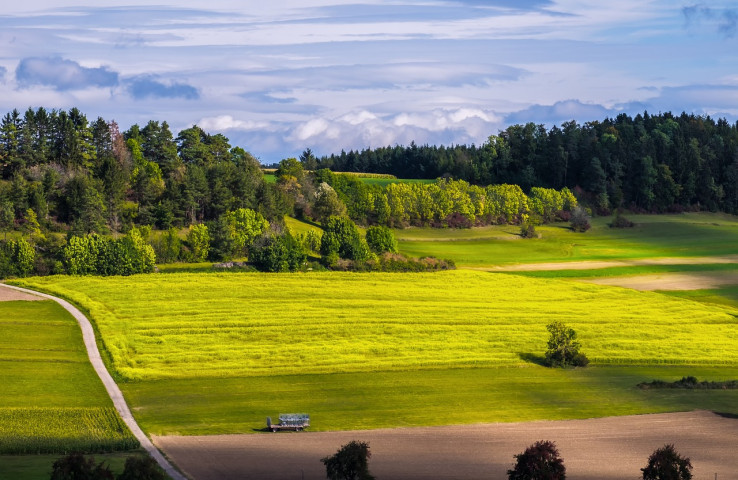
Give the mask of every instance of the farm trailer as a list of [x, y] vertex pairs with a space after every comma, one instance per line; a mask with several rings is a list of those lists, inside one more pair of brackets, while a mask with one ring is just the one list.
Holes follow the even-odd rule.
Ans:
[[279, 423], [277, 424], [272, 423], [271, 417], [267, 417], [267, 428], [274, 432], [282, 430], [289, 430], [300, 431], [310, 426], [310, 418], [308, 414], [279, 414]]

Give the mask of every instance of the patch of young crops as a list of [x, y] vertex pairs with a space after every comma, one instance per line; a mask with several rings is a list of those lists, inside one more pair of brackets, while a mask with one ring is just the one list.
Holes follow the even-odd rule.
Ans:
[[356, 274], [339, 272], [302, 274], [178, 274], [104, 278], [54, 277], [27, 279], [17, 283], [59, 294], [87, 308], [99, 329], [116, 371], [125, 379], [143, 379], [248, 376], [522, 365], [544, 353], [548, 335], [545, 326], [553, 320], [562, 320], [578, 332], [583, 351], [594, 364], [687, 365], [738, 365], [738, 322], [735, 311], [651, 293], [563, 281], [469, 271], [455, 271], [423, 274]]
[[139, 444], [112, 407], [89, 408], [0, 408], [0, 454], [25, 454], [64, 453], [78, 451], [93, 453], [137, 449]]

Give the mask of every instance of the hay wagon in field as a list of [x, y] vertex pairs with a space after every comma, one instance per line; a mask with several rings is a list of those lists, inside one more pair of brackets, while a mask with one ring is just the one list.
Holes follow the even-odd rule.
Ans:
[[267, 417], [267, 428], [274, 432], [282, 430], [289, 430], [300, 431], [310, 426], [310, 418], [308, 414], [279, 414], [279, 423], [277, 424], [272, 423], [271, 417]]

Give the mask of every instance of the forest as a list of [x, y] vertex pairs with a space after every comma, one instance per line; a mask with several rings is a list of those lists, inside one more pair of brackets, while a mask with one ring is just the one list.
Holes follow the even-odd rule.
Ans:
[[[316, 236], [292, 239], [282, 224], [285, 214], [327, 226], [332, 217], [348, 217], [358, 225], [402, 228], [410, 225], [459, 228], [504, 223], [529, 225], [569, 219], [580, 204], [592, 213], [605, 215], [623, 208], [639, 212], [676, 212], [690, 210], [738, 212], [738, 125], [693, 115], [625, 115], [581, 125], [573, 121], [550, 129], [532, 123], [511, 126], [491, 137], [481, 146], [394, 146], [316, 157], [308, 147], [299, 158], [287, 158], [276, 164], [275, 181], [266, 181], [260, 162], [242, 147], [232, 146], [223, 134], [210, 134], [196, 125], [173, 134], [166, 122], [152, 121], [121, 132], [116, 122], [98, 118], [91, 122], [76, 107], [68, 111], [30, 108], [22, 114], [17, 109], [4, 115], [0, 124], [0, 231], [6, 236], [0, 251], [0, 274], [9, 275], [56, 272], [118, 274], [152, 270], [156, 261], [221, 261], [250, 255], [280, 269], [292, 269], [311, 251], [333, 258], [341, 252], [352, 252], [348, 260], [371, 258], [370, 248], [346, 224], [332, 223], [354, 245], [324, 247]], [[391, 183], [382, 187], [341, 172], [368, 172], [392, 174], [402, 178], [437, 179], [430, 183]], [[152, 229], [165, 231], [165, 235], [151, 236]], [[110, 268], [111, 261], [125, 267]]]
[[447, 176], [480, 185], [499, 184], [516, 184], [527, 192], [534, 186], [559, 189], [567, 187], [578, 192], [596, 211], [604, 212], [620, 207], [651, 212], [665, 212], [689, 209], [718, 210], [731, 213], [738, 213], [738, 124], [730, 124], [725, 120], [682, 113], [679, 117], [667, 112], [654, 116], [645, 112], [632, 117], [626, 114], [582, 124], [572, 121], [548, 128], [532, 123], [513, 125], [490, 137], [483, 145], [431, 146], [399, 146], [344, 152], [314, 159], [307, 168], [327, 168], [337, 171], [364, 171], [393, 174], [401, 178], [434, 178]]

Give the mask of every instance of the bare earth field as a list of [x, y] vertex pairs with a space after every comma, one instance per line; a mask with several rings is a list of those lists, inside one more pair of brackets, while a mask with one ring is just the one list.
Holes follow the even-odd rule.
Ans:
[[643, 266], [670, 265], [688, 265], [717, 264], [738, 263], [738, 255], [727, 255], [723, 256], [703, 257], [667, 257], [624, 260], [590, 261], [557, 262], [524, 264], [508, 266], [473, 268], [478, 270], [499, 271], [543, 271], [566, 270], [585, 270], [616, 267]]
[[738, 285], [738, 274], [730, 272], [705, 272], [703, 273], [679, 273], [647, 274], [632, 276], [602, 278], [582, 280], [581, 281], [603, 285], [625, 287], [637, 290], [671, 290], [675, 291], [713, 289], [728, 285]]
[[738, 419], [725, 418], [707, 411], [580, 420], [437, 427], [387, 429], [362, 431], [289, 433], [177, 437], [153, 437], [154, 443], [187, 474], [196, 480], [251, 479], [325, 479], [325, 469], [320, 459], [336, 452], [340, 446], [352, 440], [368, 441], [371, 449], [370, 471], [380, 480], [444, 479], [507, 479], [506, 471], [513, 466], [513, 456], [537, 440], [555, 440], [567, 468], [567, 479], [640, 479], [640, 468], [644, 467], [651, 452], [667, 443], [673, 443], [681, 454], [691, 458], [695, 480], [735, 478], [738, 462], [735, 449], [738, 444]]

